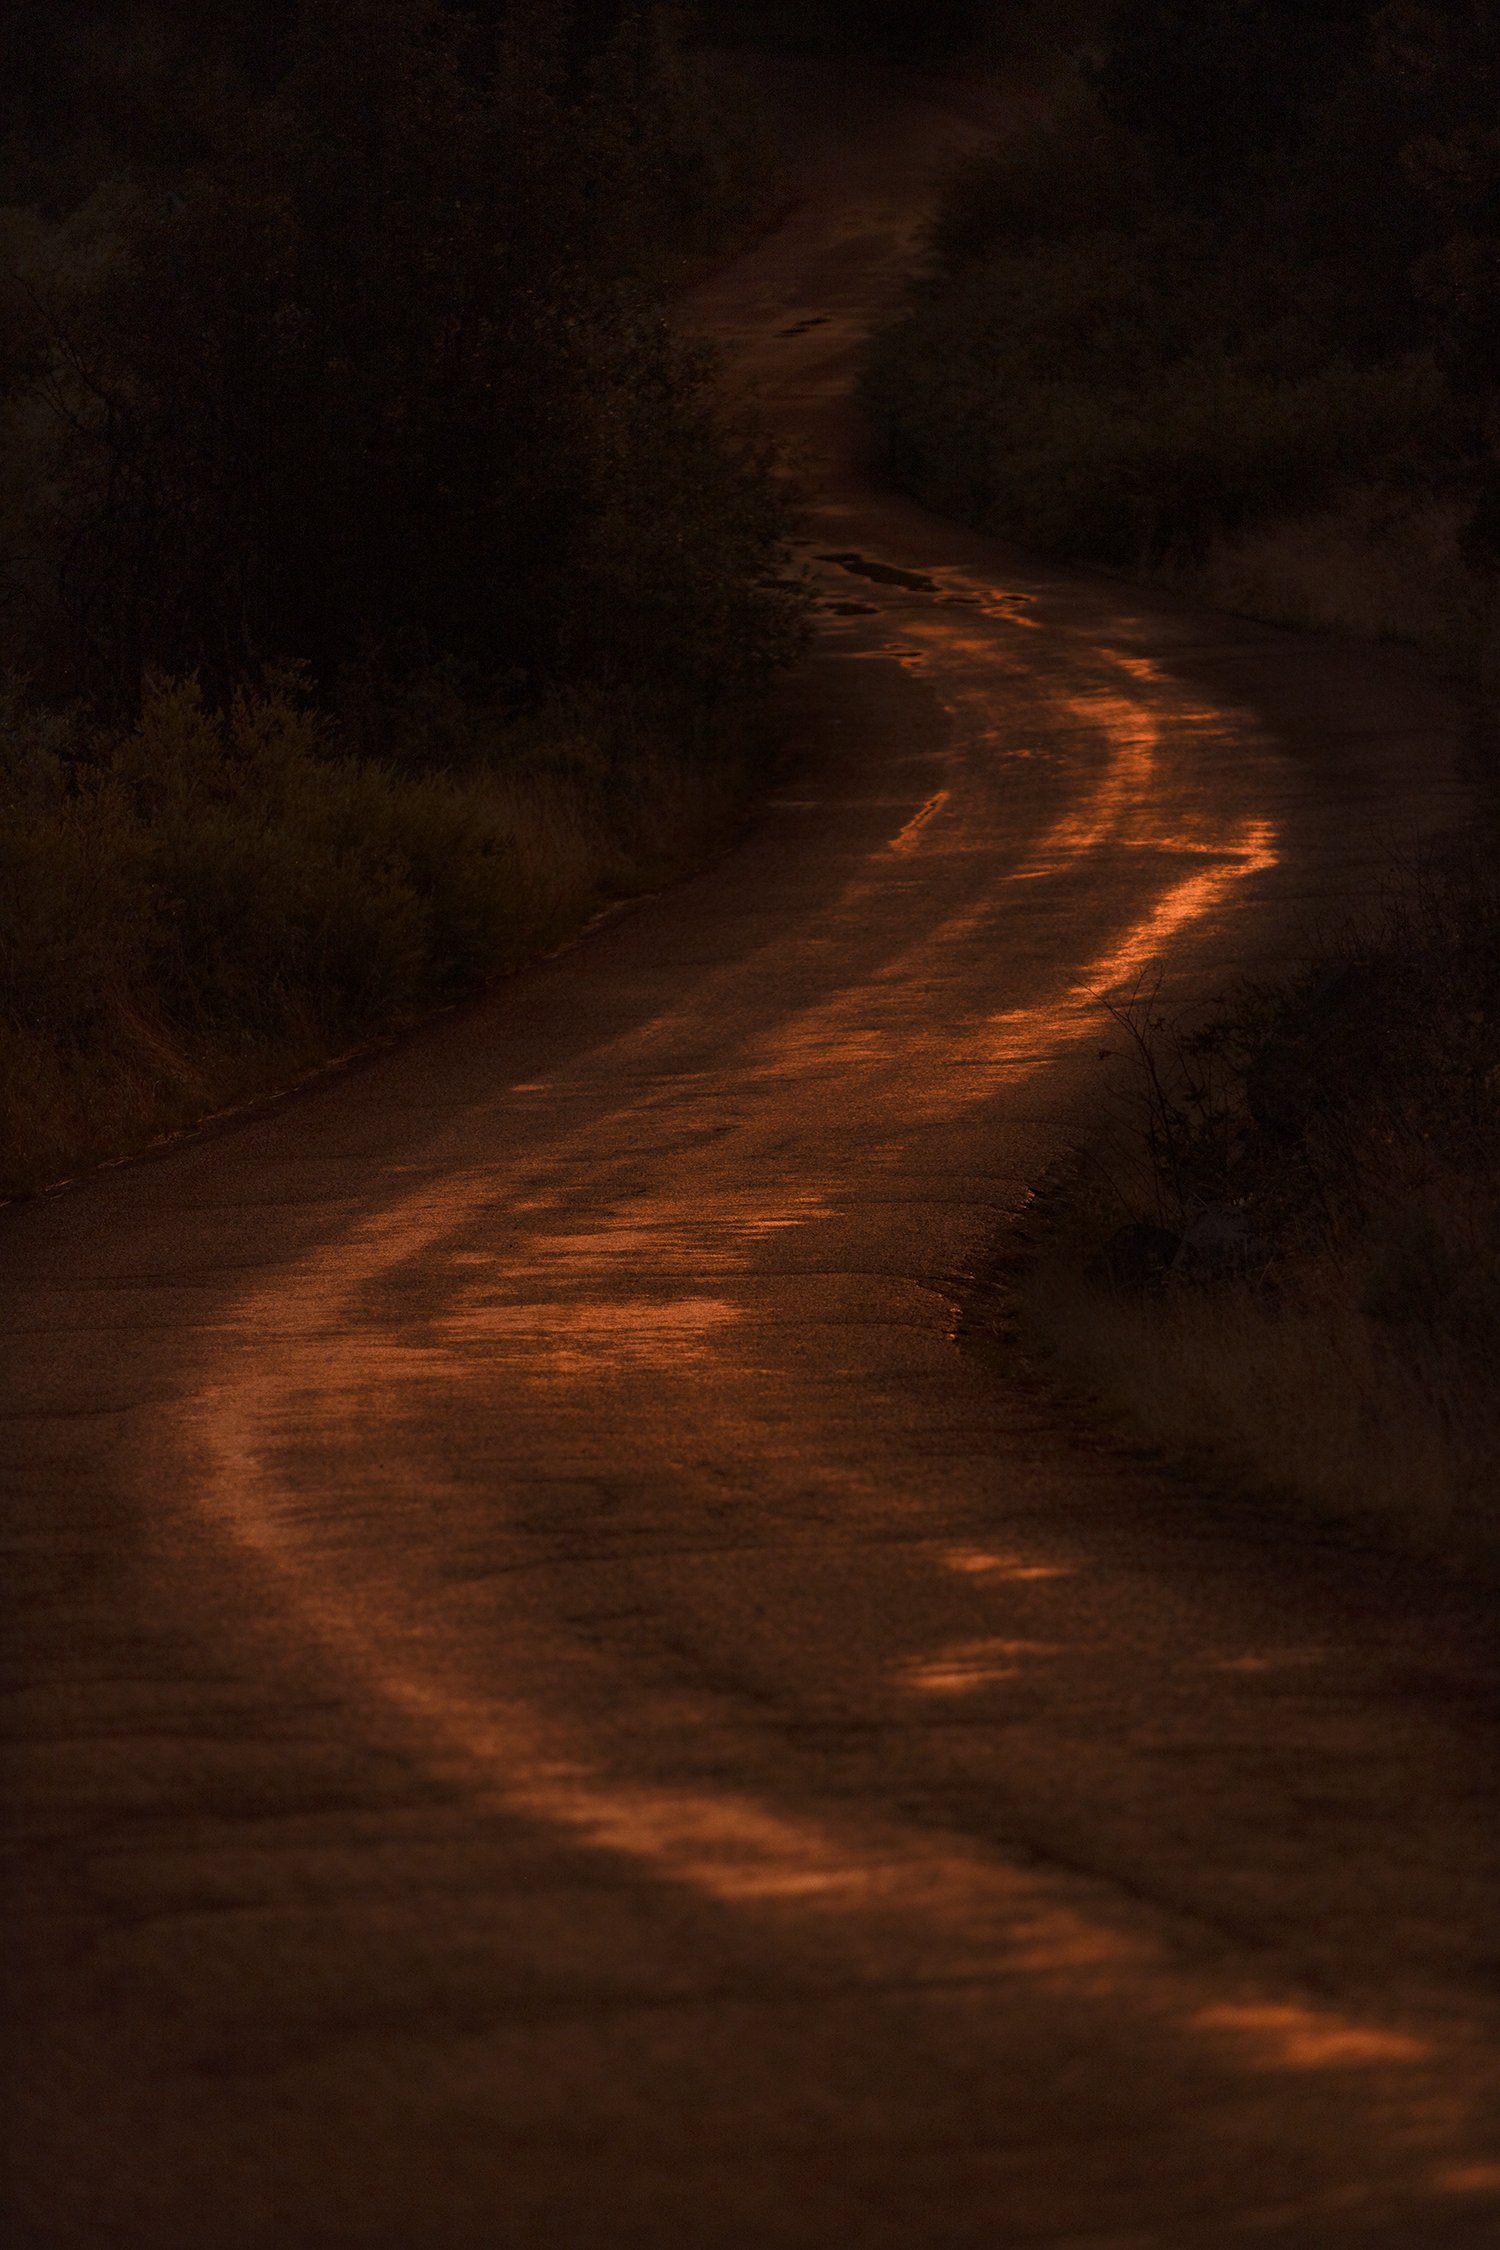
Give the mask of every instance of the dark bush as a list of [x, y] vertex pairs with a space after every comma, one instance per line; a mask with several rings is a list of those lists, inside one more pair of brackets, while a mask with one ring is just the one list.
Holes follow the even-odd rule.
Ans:
[[372, 656], [394, 679], [447, 659], [531, 689], [561, 677], [724, 694], [763, 677], [793, 645], [795, 604], [777, 579], [786, 520], [760, 447], [724, 421], [704, 359], [677, 342], [623, 269], [624, 156], [589, 104], [564, 110], [553, 54], [501, 33], [480, 59], [460, 20], [434, 0], [318, 0], [306, 10], [288, 76], [215, 158], [166, 196], [137, 192], [120, 222], [121, 252], [98, 283], [50, 295], [61, 639], [41, 651], [54, 672], [125, 709], [145, 666], [200, 674], [215, 695], [272, 661], [306, 660], [325, 684]]
[[1256, 351], [1217, 344], [1191, 297], [1176, 287], [1174, 247], [1103, 232], [974, 261], [878, 342], [865, 385], [897, 477], [930, 503], [1051, 552], [1129, 566], [1200, 556], [1213, 536], [1265, 515], [1315, 508], [1355, 478], [1417, 479], [1456, 450], [1453, 409], [1441, 376], [1419, 356], [1366, 368], [1334, 355], [1319, 364], [1294, 328], [1263, 336]]
[[[1483, 428], [1495, 409], [1497, 352], [1482, 364], [1500, 224], [1491, 208], [1500, 150], [1480, 19], [1493, 26], [1491, 0], [1468, 0], [1436, 26], [1431, 9], [1336, 0], [1301, 9], [1284, 0], [1125, 0], [1094, 60], [1063, 74], [1045, 109], [954, 175], [932, 232], [933, 261], [905, 320], [876, 342], [865, 393], [894, 475], [929, 502], [1052, 552], [1126, 568], [1201, 571], [1242, 533], [1353, 508], [1354, 495], [1380, 494], [1390, 510], [1440, 503], [1458, 524], [1475, 496], [1466, 554], [1484, 549]], [[1482, 637], [1451, 530], [1444, 649], [1472, 651]], [[1386, 623], [1390, 603], [1340, 590], [1337, 599]]]

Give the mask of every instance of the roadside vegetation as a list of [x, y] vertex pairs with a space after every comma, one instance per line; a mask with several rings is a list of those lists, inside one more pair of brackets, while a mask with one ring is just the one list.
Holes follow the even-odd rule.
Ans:
[[721, 404], [707, 357], [675, 336], [660, 310], [667, 293], [773, 212], [780, 189], [771, 142], [671, 8], [513, 0], [214, 0], [188, 6], [18, 0], [5, 27], [5, 118], [0, 140], [0, 912], [0, 1193], [28, 1188], [274, 1085], [508, 968], [613, 898], [659, 880], [725, 833], [760, 753], [755, 698], [801, 643], [802, 598], [787, 569], [788, 500], [765, 442]]
[[865, 385], [881, 448], [895, 478], [932, 505], [1055, 555], [1154, 577], [1220, 605], [1286, 623], [1409, 640], [1483, 683], [1493, 712], [1500, 693], [1500, 23], [1492, 0], [1433, 7], [1409, 0], [1100, 0], [1053, 43], [1048, 97], [952, 181], [933, 234], [931, 266], [905, 319], [878, 341]]
[[1347, 931], [1295, 980], [1244, 986], [1208, 1021], [1177, 1022], [1144, 993], [1115, 1012], [1116, 1116], [1044, 1198], [1044, 1242], [1024, 1292], [1023, 1331], [1060, 1372], [1232, 1485], [1269, 1491], [1493, 1576], [1500, 1568], [1500, 1006], [1500, 854], [1494, 829], [1404, 874], [1380, 916]]
[[[1052, 16], [1051, 59], [1022, 123], [951, 180], [909, 314], [876, 343], [864, 394], [890, 472], [926, 503], [1051, 554], [1166, 583], [1209, 603], [1297, 626], [1409, 641], [1471, 687], [1491, 729], [1500, 711], [1500, 11], [1488, 0], [1432, 8], [1410, 0], [1104, 0]], [[1493, 1573], [1500, 1553], [1500, 844], [1491, 784], [1470, 836], [1419, 868], [1393, 868], [1384, 914], [1330, 937], [1302, 977], [1240, 989], [1210, 1018], [1175, 1019], [1146, 991], [1115, 1011], [1118, 1114], [1044, 1199], [1043, 1241], [1021, 1298], [1021, 1332], [1063, 1376], [1228, 1486], [1292, 1501]]]

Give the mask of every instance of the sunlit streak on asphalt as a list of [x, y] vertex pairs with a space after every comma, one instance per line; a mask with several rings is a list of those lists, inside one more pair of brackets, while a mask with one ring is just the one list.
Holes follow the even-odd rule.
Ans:
[[967, 1577], [987, 1577], [1016, 1582], [1043, 1581], [1073, 1575], [1075, 1565], [1036, 1561], [1022, 1556], [972, 1548], [950, 1549], [942, 1559], [949, 1570]]
[[[1121, 1930], [1059, 1896], [1051, 1879], [970, 1847], [906, 1830], [812, 1818], [763, 1804], [741, 1789], [670, 1786], [601, 1770], [574, 1728], [510, 1686], [481, 1694], [453, 1675], [443, 1616], [383, 1585], [361, 1583], [358, 1552], [279, 1484], [272, 1461], [286, 1419], [314, 1403], [325, 1426], [368, 1430], [414, 1380], [462, 1385], [463, 1353], [481, 1342], [510, 1357], [519, 1378], [528, 1359], [556, 1346], [550, 1380], [597, 1376], [599, 1363], [648, 1347], [658, 1362], [687, 1371], [733, 1330], [733, 1309], [723, 1299], [624, 1300], [611, 1310], [587, 1303], [570, 1324], [565, 1304], [536, 1305], [497, 1313], [463, 1289], [447, 1324], [446, 1348], [425, 1353], [382, 1341], [357, 1311], [381, 1278], [434, 1248], [493, 1197], [488, 1173], [451, 1193], [387, 1215], [247, 1309], [240, 1377], [202, 1402], [211, 1507], [222, 1529], [272, 1572], [299, 1624], [421, 1734], [424, 1763], [481, 1801], [552, 1827], [580, 1845], [732, 1907], [833, 1916], [839, 1930], [874, 1934], [877, 1960], [921, 1930], [942, 1949], [941, 1980], [1028, 1976], [1067, 1996], [1108, 2007], [1125, 1997], [1212, 2045], [1228, 2067], [1301, 2072], [1413, 2066], [1427, 2053], [1421, 2041], [1303, 2004], [1259, 1999], [1210, 2006], [1150, 1939]], [[945, 1698], [999, 1686], [1062, 1653], [1058, 1643], [996, 1638], [946, 1647], [902, 1667], [898, 1682], [913, 1694]], [[934, 1558], [964, 1576], [1022, 1579], [1058, 1576], [1067, 1566], [963, 1547]], [[441, 1510], [442, 1492], [422, 1495], [423, 1510]]]
[[[368, 1606], [336, 1552], [325, 1557], [259, 1457], [264, 1423], [274, 1423], [285, 1379], [271, 1350], [263, 1373], [216, 1400], [205, 1428], [213, 1456], [215, 1503], [222, 1526], [275, 1570], [300, 1621], [424, 1735], [426, 1764], [461, 1784], [470, 1796], [555, 1827], [579, 1843], [730, 1906], [834, 1915], [843, 1929], [923, 1926], [946, 1949], [945, 1981], [1025, 1975], [1068, 1995], [1107, 2006], [1125, 1992], [1250, 2070], [1308, 2072], [1416, 2065], [1429, 2052], [1424, 2042], [1382, 2027], [1358, 2024], [1301, 2001], [1204, 2005], [1151, 1939], [1122, 1931], [1060, 1899], [1048, 1877], [921, 1833], [848, 1830], [770, 1808], [741, 1791], [662, 1786], [597, 1771], [562, 1725], [519, 1694], [477, 1696], [441, 1676], [441, 1635]], [[1056, 1653], [1052, 1644], [996, 1642], [949, 1652], [907, 1671], [907, 1685], [939, 1694], [965, 1691]], [[333, 1375], [342, 1349], [337, 1333], [324, 1342]], [[322, 1313], [335, 1307], [319, 1287]]]
[[1132, 929], [1116, 949], [1091, 966], [1082, 979], [1071, 988], [1069, 997], [1076, 1003], [1100, 999], [1142, 973], [1161, 957], [1172, 939], [1193, 922], [1212, 912], [1234, 885], [1271, 869], [1277, 861], [1269, 823], [1252, 822], [1226, 850], [1222, 863], [1194, 875], [1171, 887]]
[[[1023, 1078], [1086, 1034], [1096, 1009], [1278, 858], [1273, 824], [1258, 816], [1219, 826], [1161, 788], [1163, 728], [1211, 745], [1222, 722], [1143, 659], [1099, 650], [1100, 684], [1054, 703], [1078, 780], [1066, 812], [974, 895], [934, 892], [944, 911], [851, 984], [792, 1008], [715, 1073], [738, 1096], [733, 1135], [706, 1170], [682, 1177], [670, 1164], [614, 1214], [606, 1206], [569, 1221], [560, 1197], [508, 1179], [503, 1159], [418, 1192], [246, 1305], [238, 1376], [201, 1406], [212, 1511], [223, 1532], [261, 1560], [297, 1621], [420, 1736], [422, 1760], [479, 1800], [550, 1827], [588, 1850], [731, 1907], [826, 1917], [830, 1932], [876, 1928], [880, 1961], [922, 1929], [952, 1981], [1022, 1974], [1109, 2008], [1129, 2001], [1213, 2048], [1229, 2069], [1307, 2071], [1409, 2066], [1426, 2053], [1421, 2041], [1278, 1998], [1212, 2005], [1155, 1942], [1073, 1902], [1070, 1885], [992, 1852], [890, 1822], [769, 1805], [744, 1788], [666, 1784], [611, 1767], [584, 1725], [546, 1706], [525, 1659], [490, 1650], [480, 1690], [436, 1592], [422, 1596], [359, 1562], [358, 1533], [322, 1519], [277, 1479], [278, 1437], [313, 1406], [324, 1429], [364, 1437], [385, 1418], [398, 1440], [402, 1400], [439, 1391], [457, 1413], [477, 1375], [500, 1412], [509, 1386], [595, 1418], [615, 1376], [659, 1370], [664, 1424], [690, 1451], [709, 1442], [695, 1430], [760, 1379], [729, 1277], [751, 1270], [759, 1246], [831, 1219], [858, 1186], [799, 1156], [786, 1178], [759, 1156], [756, 1089], [793, 1086], [887, 1132], [949, 1117], [992, 1094], [996, 1071]], [[966, 777], [956, 756], [943, 779], [870, 845], [825, 917], [878, 916], [882, 883], [907, 883], [920, 860], [998, 850], [1006, 744], [984, 690], [1012, 665], [1005, 643], [974, 634], [963, 608], [910, 607], [899, 631], [957, 662], [950, 706], [959, 733], [986, 750]], [[1119, 897], [1122, 855], [1134, 912], [1091, 962], [1022, 1007], [966, 1019], [943, 998], [969, 989], [976, 946], [1003, 960], [1019, 882], [1078, 885], [1098, 861]], [[1067, 1651], [1055, 1640], [980, 1634], [898, 1659], [882, 1685], [913, 1708], [1009, 1695]], [[672, 1008], [624, 1037], [621, 1055], [636, 1074], [660, 1052], [664, 1089], [626, 1095], [606, 1113], [611, 1145], [626, 1148], [685, 1097], [672, 1042], [692, 1044], [690, 1011]], [[934, 1567], [993, 1592], [1070, 1577], [1076, 1562], [964, 1545], [934, 1552]], [[376, 1292], [417, 1261], [452, 1277], [417, 1346], [382, 1334]], [[560, 1130], [550, 1152], [553, 1177], [588, 1176], [599, 1126]], [[509, 1221], [493, 1263], [461, 1244], [465, 1227], [498, 1215]], [[393, 1498], [431, 1516], [446, 1497], [435, 1486]], [[997, 589], [980, 612], [1027, 625]], [[508, 1093], [557, 1094], [557, 1078], [516, 1084]]]
[[911, 1690], [930, 1695], [948, 1696], [967, 1695], [992, 1684], [1022, 1677], [1034, 1660], [1060, 1654], [1059, 1644], [995, 1638], [955, 1644], [934, 1656], [908, 1662], [900, 1668], [899, 1677]]
[[1429, 2043], [1401, 2033], [1343, 2022], [1305, 2004], [1217, 2004], [1201, 2011], [1195, 2020], [1196, 2029], [1244, 2040], [1255, 2065], [1268, 2069], [1303, 2071], [1370, 2067], [1421, 2062], [1430, 2052]]
[[915, 850], [924, 829], [949, 801], [951, 792], [944, 788], [933, 795], [892, 840], [890, 849], [901, 855]]

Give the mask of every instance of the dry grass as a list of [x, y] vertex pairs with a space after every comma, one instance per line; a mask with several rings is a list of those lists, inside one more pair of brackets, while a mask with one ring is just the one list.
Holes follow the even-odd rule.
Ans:
[[1351, 491], [1334, 504], [1307, 515], [1260, 522], [1216, 540], [1201, 567], [1172, 576], [1177, 588], [1218, 607], [1284, 625], [1408, 642], [1472, 671], [1485, 627], [1485, 590], [1463, 561], [1458, 544], [1468, 509], [1462, 501], [1366, 489]]
[[408, 764], [356, 757], [339, 731], [290, 687], [239, 698], [229, 713], [210, 713], [192, 683], [156, 682], [134, 732], [108, 740], [12, 696], [0, 719], [0, 1195], [29, 1191], [278, 1087], [500, 975], [568, 935], [605, 904], [670, 879], [714, 848], [741, 804], [759, 746], [746, 722], [714, 748], [617, 702], [562, 704], [460, 755], [433, 767], [430, 741], [414, 743]]
[[[1122, 1012], [1114, 1123], [1075, 1163], [1024, 1296], [1022, 1330], [1066, 1378], [1232, 1487], [1278, 1494], [1491, 1575], [1500, 1567], [1500, 1016], [1500, 885], [1493, 853], [1482, 845], [1461, 865], [1419, 871], [1373, 930], [1349, 934], [1340, 952], [1291, 985], [1244, 989], [1206, 1024], [1176, 1026], [1146, 1002]], [[1195, 1213], [1242, 1230], [1238, 1253], [1194, 1264]], [[1121, 1228], [1160, 1228], [1144, 1261]]]
[[1065, 1375], [1154, 1439], [1235, 1488], [1287, 1496], [1389, 1539], [1493, 1571], [1500, 1566], [1500, 1402], [1492, 1371], [1455, 1340], [1371, 1317], [1356, 1270], [1326, 1258], [1301, 1264], [1274, 1295], [1245, 1281], [1171, 1288], [1145, 1301], [1089, 1279], [1076, 1249], [1055, 1244], [1036, 1272], [1026, 1306], [1026, 1329]]

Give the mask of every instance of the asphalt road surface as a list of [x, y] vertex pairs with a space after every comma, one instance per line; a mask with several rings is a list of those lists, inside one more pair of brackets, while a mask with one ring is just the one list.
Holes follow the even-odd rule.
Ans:
[[809, 83], [806, 202], [776, 236], [701, 291], [692, 309], [796, 446], [822, 495], [806, 551], [826, 601], [816, 653], [784, 693], [797, 764], [732, 856], [364, 1066], [260, 1115], [2, 1216], [9, 1955], [6, 2240], [18, 2250], [981, 2250], [1497, 2243], [1495, 1663], [1479, 1612], [1435, 1577], [1174, 1480], [1074, 1429], [1037, 1389], [954, 1340], [959, 1293], [1099, 1087], [1100, 1001], [1160, 960], [1181, 993], [1296, 946], [1317, 906], [1369, 886], [1388, 846], [1454, 817], [1461, 714], [1402, 657], [1277, 634], [1092, 576], [1049, 571], [883, 494], [862, 474], [847, 397], [859, 334], [895, 299], [931, 168], [978, 129], [954, 96]]

